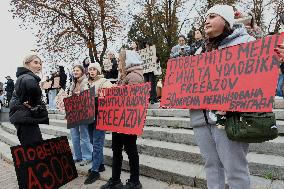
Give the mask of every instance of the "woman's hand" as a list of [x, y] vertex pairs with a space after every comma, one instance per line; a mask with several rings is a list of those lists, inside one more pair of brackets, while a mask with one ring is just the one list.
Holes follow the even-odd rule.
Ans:
[[281, 63], [284, 62], [284, 43], [276, 46], [278, 47], [274, 49], [274, 50], [278, 57], [278, 59]]

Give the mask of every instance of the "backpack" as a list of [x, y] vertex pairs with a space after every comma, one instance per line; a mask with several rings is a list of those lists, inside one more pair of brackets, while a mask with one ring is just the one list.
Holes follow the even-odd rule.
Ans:
[[278, 134], [278, 132], [276, 124], [275, 114], [271, 112], [269, 113], [263, 112], [265, 113], [249, 113], [231, 112], [227, 112], [225, 122], [225, 128], [227, 135], [230, 140], [248, 143], [259, 143], [263, 142], [277, 138]]

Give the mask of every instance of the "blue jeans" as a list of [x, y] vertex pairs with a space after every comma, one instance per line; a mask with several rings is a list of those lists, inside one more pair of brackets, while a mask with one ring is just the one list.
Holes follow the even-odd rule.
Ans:
[[73, 145], [73, 159], [76, 160], [86, 160], [91, 161], [92, 159], [92, 145], [90, 142], [89, 134], [88, 129], [88, 125], [81, 125], [70, 129], [71, 137]]
[[49, 105], [49, 109], [54, 110], [56, 109], [56, 102], [55, 98], [57, 94], [57, 89], [51, 89], [51, 91], [50, 89], [48, 93]]
[[94, 124], [93, 123], [92, 134], [92, 138], [91, 136], [93, 143], [93, 157], [92, 166], [91, 170], [97, 172], [100, 166], [103, 162], [104, 157], [103, 155], [103, 151], [105, 136], [105, 131], [97, 130], [96, 127], [96, 120]]
[[277, 96], [283, 96], [282, 88], [282, 84], [284, 79], [284, 74], [280, 74], [278, 79], [277, 90], [277, 94], [276, 92]]

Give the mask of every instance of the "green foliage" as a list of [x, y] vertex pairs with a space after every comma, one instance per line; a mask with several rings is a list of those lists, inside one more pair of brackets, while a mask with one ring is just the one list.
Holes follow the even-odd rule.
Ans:
[[144, 7], [143, 12], [138, 15], [134, 16], [134, 21], [128, 33], [128, 37], [130, 40], [134, 40], [142, 44], [147, 41], [149, 41], [156, 46], [157, 54], [160, 59], [161, 64], [162, 68], [166, 68], [166, 63], [169, 57], [170, 52], [171, 48], [175, 45], [177, 41], [178, 31], [178, 19], [176, 14], [177, 12], [177, 8], [181, 6], [180, 1], [174, 0], [176, 1], [170, 0], [164, 0], [159, 4], [155, 2], [146, 1]]

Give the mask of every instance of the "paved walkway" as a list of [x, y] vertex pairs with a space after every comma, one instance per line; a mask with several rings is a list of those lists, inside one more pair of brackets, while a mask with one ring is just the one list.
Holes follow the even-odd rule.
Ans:
[[[4, 161], [0, 158], [0, 189], [18, 189], [18, 185], [15, 171], [14, 166]], [[105, 183], [107, 182], [99, 180], [94, 183], [95, 184], [88, 185], [84, 185], [85, 176], [79, 175], [79, 177], [67, 184], [61, 187], [60, 189], [98, 189]], [[196, 189], [188, 186], [173, 185], [169, 185], [171, 186], [164, 187], [162, 188], [169, 189]], [[148, 187], [144, 189], [150, 189], [149, 186], [145, 186]]]
[[11, 165], [4, 161], [0, 158], [0, 188], [13, 189], [17, 189], [18, 187], [18, 185], [16, 176], [14, 166]]

